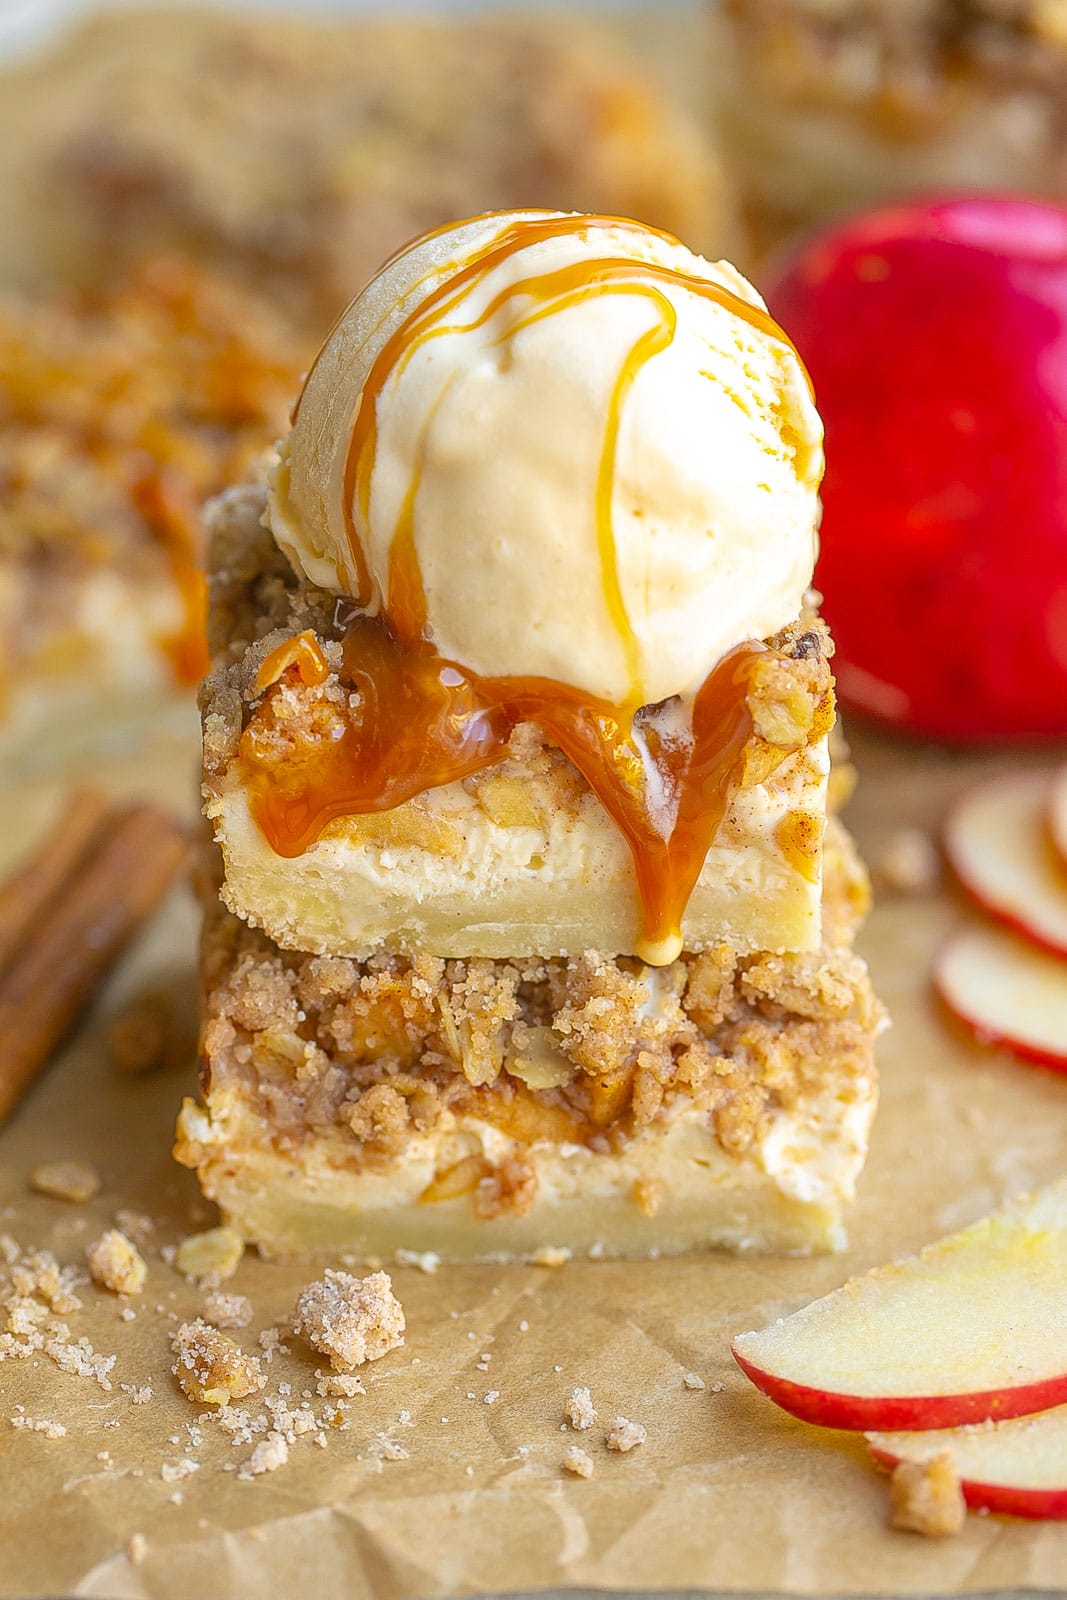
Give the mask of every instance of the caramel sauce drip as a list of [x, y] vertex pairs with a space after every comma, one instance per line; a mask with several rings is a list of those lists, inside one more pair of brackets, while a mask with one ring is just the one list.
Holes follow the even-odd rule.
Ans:
[[314, 687], [323, 683], [329, 675], [329, 665], [314, 633], [310, 630], [305, 630], [277, 646], [261, 663], [255, 682], [256, 691], [263, 692], [280, 680], [290, 668], [295, 668], [300, 681], [307, 687]]
[[[665, 288], [681, 288], [718, 304], [767, 336], [793, 348], [767, 313], [718, 284], [661, 265], [608, 255], [525, 277], [501, 290], [471, 321], [452, 320], [468, 292], [517, 251], [559, 235], [620, 226], [618, 218], [543, 216], [515, 220], [477, 256], [445, 276], [389, 337], [370, 369], [354, 416], [342, 474], [344, 523], [360, 583], [355, 606], [366, 607], [375, 597], [354, 515], [367, 524], [377, 436], [377, 405], [385, 387], [429, 340], [480, 329], [517, 299], [522, 304], [495, 342], [505, 345], [527, 326], [596, 295], [622, 293], [646, 299], [653, 320], [628, 351], [610, 395], [596, 481], [596, 535], [605, 604], [625, 656], [632, 693], [620, 707], [553, 680], [514, 677], [484, 678], [442, 658], [426, 637], [427, 605], [415, 540], [415, 511], [423, 447], [433, 418], [427, 419], [413, 475], [390, 543], [383, 620], [357, 613], [347, 624], [343, 674], [361, 698], [339, 737], [310, 742], [284, 764], [267, 758], [247, 729], [241, 748], [256, 821], [274, 850], [287, 858], [301, 854], [338, 818], [393, 809], [430, 788], [460, 780], [503, 759], [511, 733], [521, 722], [533, 722], [573, 762], [625, 838], [632, 855], [644, 918], [636, 953], [657, 966], [675, 959], [682, 949], [681, 921], [706, 855], [744, 771], [744, 750], [753, 728], [746, 697], [762, 644], [739, 645], [714, 668], [693, 700], [689, 737], [677, 738], [651, 707], [641, 711], [638, 643], [622, 595], [612, 517], [616, 450], [625, 399], [644, 365], [673, 341], [677, 314]], [[260, 687], [292, 666], [304, 677], [306, 661], [283, 646], [262, 667]]]
[[[262, 752], [253, 735], [255, 722], [242, 738], [242, 758], [255, 819], [272, 848], [285, 858], [300, 855], [338, 818], [390, 810], [430, 788], [464, 778], [503, 759], [510, 734], [520, 722], [533, 722], [570, 758], [619, 828], [631, 850], [644, 914], [638, 954], [656, 965], [675, 959], [680, 950], [680, 921], [722, 818], [743, 776], [745, 747], [753, 729], [746, 698], [755, 662], [766, 652], [761, 644], [740, 645], [718, 664], [694, 698], [690, 739], [672, 738], [652, 710], [638, 718], [565, 685], [537, 678], [481, 678], [443, 659], [426, 640], [401, 641], [379, 620], [360, 615], [349, 624], [344, 645], [344, 678], [361, 696], [341, 737], [313, 741], [281, 762]], [[283, 660], [284, 645], [260, 668]], [[300, 672], [301, 658], [295, 652], [287, 667]]]

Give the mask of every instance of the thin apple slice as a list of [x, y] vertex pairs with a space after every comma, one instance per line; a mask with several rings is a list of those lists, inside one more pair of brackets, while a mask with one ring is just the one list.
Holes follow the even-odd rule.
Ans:
[[1067, 962], [996, 928], [977, 926], [962, 930], [950, 938], [934, 965], [934, 986], [947, 1008], [980, 1043], [1003, 1048], [1024, 1060], [1067, 1072]]
[[869, 1433], [866, 1438], [875, 1458], [891, 1467], [903, 1460], [922, 1461], [949, 1449], [968, 1507], [1033, 1519], [1067, 1519], [1067, 1406], [1060, 1405], [1039, 1415], [924, 1433], [891, 1432]]
[[998, 776], [976, 786], [952, 809], [944, 832], [947, 857], [962, 887], [984, 911], [1022, 936], [1062, 957], [1067, 957], [1067, 880], [1049, 842], [1046, 826], [1050, 784], [1047, 774], [1029, 772]]
[[1049, 834], [1056, 854], [1065, 871], [1067, 871], [1067, 763], [1053, 777], [1048, 796], [1047, 822]]
[[926, 1248], [920, 1255], [870, 1272], [761, 1331], [742, 1334], [733, 1342], [732, 1351], [744, 1373], [774, 1402], [805, 1421], [847, 1429], [930, 1429], [1033, 1413], [1067, 1401], [1067, 1179], [1063, 1179]]

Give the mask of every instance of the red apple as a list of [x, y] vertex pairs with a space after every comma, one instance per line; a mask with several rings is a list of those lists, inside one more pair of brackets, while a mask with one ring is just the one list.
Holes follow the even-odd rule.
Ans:
[[924, 1461], [948, 1448], [968, 1507], [1030, 1519], [1067, 1519], [1067, 1405], [1034, 1416], [999, 1423], [925, 1433], [877, 1433], [868, 1435], [868, 1443], [876, 1459], [890, 1467], [902, 1460]]
[[827, 429], [821, 558], [815, 575], [838, 646], [839, 685], [843, 701], [879, 720], [926, 735], [973, 741], [1067, 734], [1067, 209], [1036, 201], [976, 196], [898, 205], [859, 217], [804, 243], [767, 286], [768, 302], [807, 363]]
[[806, 1421], [847, 1429], [931, 1429], [1026, 1414], [1065, 1403], [1067, 1393], [1067, 1180], [1062, 1180], [928, 1247], [918, 1256], [874, 1270], [761, 1331], [739, 1335], [731, 1349], [742, 1370], [771, 1400]]
[[1039, 772], [1021, 772], [993, 777], [973, 787], [950, 811], [945, 827], [944, 841], [947, 858], [963, 890], [989, 915], [1036, 945], [1067, 959], [1067, 876], [1049, 842], [1047, 826], [1050, 791], [1049, 777]]
[[1005, 1049], [1024, 1060], [1067, 1073], [1067, 962], [995, 928], [974, 926], [953, 936], [940, 954], [934, 969], [935, 988], [948, 1009], [980, 1043]]

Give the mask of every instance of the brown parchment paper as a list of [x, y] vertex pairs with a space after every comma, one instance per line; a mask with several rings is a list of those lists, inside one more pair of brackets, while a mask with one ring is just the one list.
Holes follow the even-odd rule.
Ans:
[[[1067, 1163], [1067, 1080], [979, 1052], [955, 1038], [934, 1013], [927, 992], [929, 958], [948, 927], [965, 913], [945, 895], [881, 903], [864, 944], [895, 1024], [882, 1045], [883, 1102], [845, 1256], [812, 1260], [703, 1259], [646, 1263], [393, 1270], [409, 1325], [405, 1348], [365, 1369], [367, 1388], [322, 1450], [303, 1437], [279, 1472], [247, 1482], [231, 1469], [250, 1454], [210, 1425], [193, 1449], [185, 1426], [198, 1418], [171, 1378], [168, 1339], [176, 1318], [196, 1313], [204, 1298], [161, 1260], [159, 1249], [210, 1218], [192, 1180], [168, 1156], [174, 1114], [194, 1067], [132, 1082], [117, 1078], [102, 1037], [105, 1015], [144, 982], [168, 981], [192, 1008], [195, 912], [179, 892], [126, 961], [97, 1012], [0, 1136], [0, 1229], [72, 1262], [124, 1206], [154, 1218], [148, 1287], [128, 1322], [117, 1299], [89, 1288], [71, 1329], [117, 1357], [111, 1392], [42, 1362], [0, 1362], [0, 1595], [150, 1596], [159, 1600], [255, 1600], [320, 1594], [332, 1600], [392, 1599], [566, 1586], [894, 1594], [1059, 1586], [1067, 1573], [1067, 1527], [971, 1518], [960, 1537], [936, 1544], [887, 1528], [885, 1484], [855, 1439], [795, 1424], [749, 1388], [728, 1357], [729, 1336], [788, 1310], [866, 1267], [973, 1219], [1010, 1193], [1060, 1174]], [[850, 818], [870, 854], [900, 824], [935, 825], [956, 790], [994, 764], [865, 739], [857, 747], [863, 781]], [[110, 784], [193, 804], [192, 740], [159, 737], [106, 763]], [[250, 1253], [229, 1287], [251, 1296], [256, 1319], [235, 1337], [254, 1349], [259, 1330], [283, 1322], [310, 1269], [264, 1263]], [[40, 1159], [88, 1156], [105, 1176], [103, 1193], [84, 1208], [27, 1194], [27, 1174]], [[48, 821], [64, 782], [21, 781], [0, 794], [5, 821], [0, 854], [12, 858]], [[589, 1384], [601, 1421], [588, 1433], [561, 1432], [563, 1405], [574, 1383]], [[646, 1424], [648, 1443], [624, 1457], [605, 1451], [603, 1425], [618, 1413]], [[268, 1369], [296, 1395], [313, 1385], [313, 1362], [296, 1341]], [[565, 1478], [560, 1459], [571, 1441], [589, 1448], [597, 1467], [591, 1482]], [[62, 1420], [68, 1433], [57, 1440], [9, 1426], [18, 1405], [32, 1418]], [[182, 1483], [164, 1481], [163, 1467], [186, 1455], [202, 1464]], [[381, 1460], [377, 1434], [400, 1440], [410, 1458]], [[152, 1402], [136, 1405], [120, 1384], [152, 1385]], [[136, 1533], [146, 1541], [140, 1564], [126, 1553]], [[683, 1387], [688, 1370], [705, 1378], [703, 1392]]]

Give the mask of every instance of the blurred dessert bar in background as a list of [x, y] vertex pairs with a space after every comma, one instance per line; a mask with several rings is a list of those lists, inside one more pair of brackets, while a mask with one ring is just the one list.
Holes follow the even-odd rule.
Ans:
[[120, 262], [161, 248], [191, 253], [265, 286], [288, 316], [307, 320], [316, 342], [352, 292], [404, 239], [449, 219], [522, 204], [643, 216], [707, 249], [728, 247], [729, 203], [717, 156], [695, 121], [647, 81], [615, 30], [566, 12], [510, 17], [332, 19], [175, 9], [99, 16], [65, 38], [48, 59], [9, 71], [1, 91], [10, 133], [0, 160], [0, 220], [14, 222], [16, 235], [0, 247], [15, 273], [97, 280]]
[[95, 738], [154, 693], [197, 682], [205, 668], [200, 502], [244, 470], [282, 428], [302, 352], [289, 327], [248, 290], [188, 261], [160, 259], [104, 292], [34, 301], [9, 292], [0, 302], [0, 756], [32, 761]]
[[712, 9], [718, 30], [714, 61], [714, 95], [730, 160], [763, 239], [770, 239], [804, 222], [890, 197], [930, 190], [1002, 189], [1058, 196], [1067, 188], [1067, 4], [1062, 0], [717, 0]]

